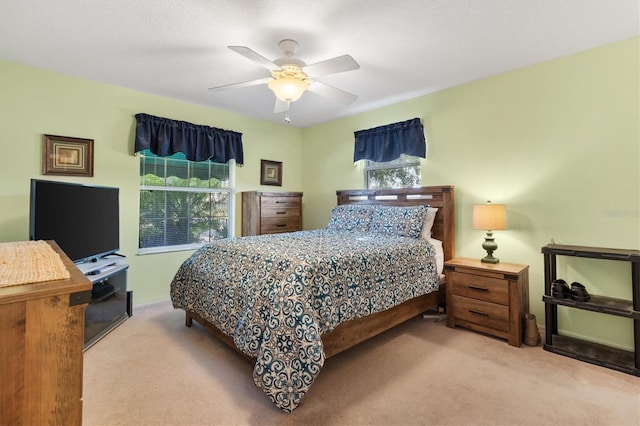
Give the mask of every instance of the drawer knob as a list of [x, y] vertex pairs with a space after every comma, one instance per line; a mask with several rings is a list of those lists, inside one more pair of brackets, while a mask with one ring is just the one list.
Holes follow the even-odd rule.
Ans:
[[478, 315], [486, 317], [490, 316], [489, 315], [488, 313], [480, 311], [470, 309], [469, 312], [472, 314]]
[[288, 225], [284, 224], [276, 224], [277, 227], [285, 227]]
[[286, 211], [279, 211], [277, 212], [275, 213], [277, 214], [286, 214]]

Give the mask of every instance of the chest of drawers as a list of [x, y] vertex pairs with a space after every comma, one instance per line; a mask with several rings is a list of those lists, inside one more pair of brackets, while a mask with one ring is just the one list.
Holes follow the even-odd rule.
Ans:
[[269, 192], [250, 191], [242, 193], [242, 236], [247, 236], [299, 231], [302, 230], [302, 193], [298, 192]]
[[0, 425], [82, 425], [83, 361], [83, 337], [85, 309], [91, 297], [91, 283], [54, 241], [49, 241], [50, 245], [60, 257], [70, 274], [70, 278], [51, 281], [43, 281], [0, 288]]
[[447, 292], [447, 325], [452, 328], [460, 326], [502, 338], [507, 339], [509, 344], [513, 346], [520, 346], [523, 338], [523, 315], [529, 311], [528, 284], [528, 266], [508, 263], [488, 264], [476, 259], [457, 258], [445, 262], [445, 268]]

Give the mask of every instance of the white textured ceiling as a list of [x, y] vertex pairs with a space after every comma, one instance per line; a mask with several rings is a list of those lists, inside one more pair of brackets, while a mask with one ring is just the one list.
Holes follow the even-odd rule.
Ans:
[[228, 45], [244, 45], [273, 60], [282, 56], [277, 44], [283, 38], [293, 38], [301, 44], [295, 55], [309, 64], [349, 53], [360, 65], [361, 69], [317, 78], [322, 82], [358, 95], [358, 99], [349, 107], [308, 92], [291, 106], [291, 126], [307, 127], [481, 78], [640, 35], [640, 2], [636, 0], [113, 0], [0, 0], [0, 59], [239, 113], [244, 115], [282, 123], [284, 114], [273, 114], [274, 96], [265, 85], [210, 92], [209, 87], [269, 77], [268, 71], [227, 48]]

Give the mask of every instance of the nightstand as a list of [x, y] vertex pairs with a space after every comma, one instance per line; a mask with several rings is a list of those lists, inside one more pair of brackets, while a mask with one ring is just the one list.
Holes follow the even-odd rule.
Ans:
[[520, 347], [523, 337], [523, 315], [529, 311], [528, 271], [529, 266], [502, 262], [496, 264], [482, 263], [479, 259], [455, 258], [444, 263], [446, 282], [447, 326], [453, 328], [460, 326], [508, 340], [509, 345]]

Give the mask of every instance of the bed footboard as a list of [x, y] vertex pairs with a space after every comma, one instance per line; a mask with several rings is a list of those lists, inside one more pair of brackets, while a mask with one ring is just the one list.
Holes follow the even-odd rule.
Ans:
[[369, 315], [365, 317], [340, 324], [330, 333], [323, 335], [322, 339], [326, 358], [329, 358], [366, 340], [392, 328], [420, 314], [445, 302], [445, 285], [441, 284], [439, 290], [407, 301], [388, 310]]
[[[358, 319], [342, 323], [330, 333], [322, 335], [322, 339], [325, 355], [327, 359], [391, 328], [445, 302], [445, 285], [441, 282], [439, 290], [407, 301], [393, 308]], [[235, 351], [254, 363], [256, 359], [241, 352], [235, 345], [232, 338], [228, 336], [196, 312], [185, 311], [185, 326], [192, 327], [193, 319]]]

